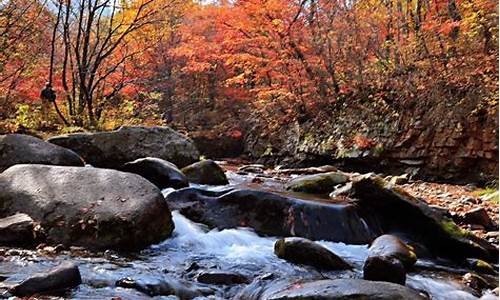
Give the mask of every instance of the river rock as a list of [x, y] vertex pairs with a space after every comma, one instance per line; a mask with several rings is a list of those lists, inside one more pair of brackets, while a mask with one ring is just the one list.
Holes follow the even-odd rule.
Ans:
[[63, 264], [45, 273], [36, 274], [30, 277], [9, 289], [9, 292], [14, 295], [20, 297], [27, 297], [35, 294], [42, 293], [59, 292], [62, 290], [75, 288], [82, 283], [81, 276], [78, 267], [72, 263], [63, 263]]
[[177, 189], [189, 186], [187, 178], [175, 165], [167, 161], [158, 158], [148, 157], [146, 158], [142, 158], [131, 162], [125, 163], [121, 169], [123, 171], [137, 174], [145, 178], [154, 184], [160, 189], [171, 188]]
[[325, 173], [303, 176], [293, 179], [287, 184], [286, 188], [293, 191], [298, 192], [317, 194], [321, 194], [328, 193], [332, 192], [337, 185], [346, 183], [350, 180], [348, 176], [340, 172], [329, 172]]
[[378, 256], [394, 258], [398, 260], [408, 269], [412, 267], [415, 263], [417, 261], [417, 257], [412, 248], [409, 246], [396, 236], [388, 234], [385, 234], [375, 239], [370, 246], [369, 250], [370, 256]]
[[183, 215], [196, 222], [220, 229], [236, 228], [241, 226], [252, 227], [258, 234], [276, 236], [295, 236], [307, 238], [313, 240], [326, 240], [351, 244], [368, 244], [382, 232], [375, 221], [371, 212], [365, 212], [358, 210], [356, 206], [350, 203], [336, 204], [302, 200], [267, 192], [242, 189], [230, 189], [223, 191], [210, 191], [194, 188], [185, 188], [170, 193], [166, 198], [171, 209], [180, 211]]
[[288, 175], [292, 174], [305, 175], [310, 175], [320, 173], [334, 172], [337, 171], [337, 168], [333, 166], [329, 165], [325, 165], [323, 166], [318, 167], [296, 168], [284, 168], [280, 166], [279, 166], [275, 169], [274, 173], [279, 174]]
[[304, 238], [292, 237], [280, 239], [274, 243], [274, 253], [280, 258], [296, 264], [300, 264], [309, 265], [319, 269], [328, 270], [338, 270], [351, 269], [350, 264], [345, 261], [330, 250], [315, 242]]
[[135, 289], [151, 297], [160, 296], [175, 296], [182, 300], [190, 300], [195, 298], [213, 294], [213, 290], [206, 288], [197, 286], [187, 281], [170, 278], [140, 280], [136, 280], [129, 278], [124, 278], [116, 281], [116, 286], [118, 287]]
[[334, 187], [336, 188], [329, 194], [329, 197], [332, 199], [336, 199], [339, 197], [343, 196], [347, 196], [350, 192], [352, 188], [352, 184], [353, 183], [349, 182], [344, 185]]
[[35, 242], [34, 227], [35, 225], [33, 219], [29, 216], [25, 214], [19, 213], [0, 219], [0, 245], [30, 245]]
[[497, 279], [493, 282], [485, 277], [479, 275], [474, 273], [466, 273], [462, 278], [462, 283], [463, 283], [473, 289], [480, 292], [482, 290], [487, 288], [492, 289], [498, 287]]
[[48, 143], [38, 138], [21, 134], [9, 134], [5, 135], [0, 135], [0, 173], [11, 166], [18, 164], [44, 164], [51, 165], [74, 166], [83, 166], [84, 164], [82, 158], [72, 151], [59, 146]]
[[475, 236], [470, 232], [461, 229], [451, 219], [444, 217], [426, 204], [423, 200], [413, 197], [405, 191], [385, 181], [380, 177], [369, 174], [354, 179], [350, 197], [358, 200], [357, 204], [359, 208], [370, 211], [378, 217], [385, 232], [403, 232], [417, 242], [421, 242], [436, 255], [461, 260], [469, 257], [482, 258], [488, 260], [498, 260], [498, 250], [487, 242]]
[[466, 262], [467, 266], [473, 269], [474, 271], [486, 274], [495, 274], [496, 272], [492, 265], [487, 262], [484, 261], [479, 259], [470, 258], [466, 260]]
[[406, 280], [406, 270], [411, 268], [416, 263], [417, 257], [412, 248], [406, 244], [396, 236], [387, 234], [376, 238], [369, 247], [369, 256], [366, 260], [363, 267], [363, 278], [369, 280], [393, 282], [404, 285]]
[[264, 165], [260, 164], [251, 164], [249, 165], [244, 165], [238, 168], [238, 172], [246, 173], [263, 174], [266, 168]]
[[168, 127], [121, 127], [117, 130], [108, 132], [84, 133], [79, 133], [64, 135], [53, 137], [48, 140], [51, 143], [71, 149], [83, 157], [88, 164], [98, 167], [118, 169], [125, 163], [141, 158], [148, 157], [156, 157], [173, 163], [180, 168], [188, 165], [197, 161], [200, 155], [194, 144], [190, 139]]
[[363, 267], [363, 278], [367, 280], [378, 281], [382, 281], [391, 282], [399, 284], [404, 285], [406, 281], [406, 271], [404, 266], [401, 261], [397, 259], [392, 257], [378, 256], [369, 256], [366, 260]]
[[417, 292], [407, 287], [397, 284], [386, 282], [379, 282], [356, 279], [335, 279], [331, 280], [324, 280], [305, 282], [302, 280], [288, 280], [277, 282], [258, 281], [250, 285], [238, 294], [236, 299], [243, 300], [299, 300], [306, 299], [329, 300], [369, 299], [372, 300], [424, 300], [425, 298]]
[[106, 169], [36, 165], [16, 165], [0, 174], [0, 217], [19, 212], [28, 214], [44, 228], [49, 243], [81, 246], [99, 249], [139, 249], [161, 241], [170, 236], [173, 229], [173, 225], [168, 207], [159, 189], [147, 180], [135, 174]]
[[199, 162], [195, 163], [183, 168], [182, 171], [186, 176], [190, 182], [199, 184], [216, 185], [226, 185], [229, 183], [224, 171], [217, 163], [212, 160], [204, 160]]
[[493, 230], [498, 229], [498, 226], [493, 222], [484, 208], [480, 207], [467, 211], [463, 216], [463, 219], [464, 223], [469, 224], [480, 225], [487, 229], [488, 230]]
[[238, 273], [225, 271], [215, 270], [210, 271], [204, 271], [197, 275], [196, 280], [201, 283], [209, 284], [222, 285], [230, 285], [250, 283], [249, 282], [248, 278]]

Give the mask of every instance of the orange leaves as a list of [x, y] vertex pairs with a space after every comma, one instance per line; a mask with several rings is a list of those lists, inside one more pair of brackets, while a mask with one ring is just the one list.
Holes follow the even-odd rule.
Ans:
[[453, 21], [449, 20], [440, 25], [438, 31], [441, 34], [445, 35], [449, 35], [455, 29], [460, 27], [460, 21]]
[[372, 148], [376, 146], [377, 144], [375, 141], [365, 136], [361, 135], [356, 135], [353, 139], [354, 144], [356, 145], [358, 149], [363, 150], [367, 150]]

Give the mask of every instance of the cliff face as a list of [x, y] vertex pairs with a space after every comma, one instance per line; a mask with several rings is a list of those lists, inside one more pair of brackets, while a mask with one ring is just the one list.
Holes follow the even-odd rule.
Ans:
[[381, 100], [338, 104], [333, 108], [306, 118], [302, 123], [296, 122], [282, 125], [281, 129], [268, 134], [262, 134], [265, 130], [258, 120], [254, 120], [246, 135], [246, 152], [265, 163], [291, 165], [304, 165], [337, 164], [345, 169], [367, 172], [396, 173], [407, 172], [418, 178], [459, 182], [486, 182], [498, 178], [498, 102], [495, 95], [483, 96], [472, 91], [464, 94], [460, 97], [435, 94], [435, 98], [428, 100], [417, 100], [403, 105]]

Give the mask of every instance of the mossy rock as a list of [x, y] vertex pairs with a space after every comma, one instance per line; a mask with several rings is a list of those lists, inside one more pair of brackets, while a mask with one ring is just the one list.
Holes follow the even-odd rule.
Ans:
[[348, 176], [340, 172], [330, 172], [326, 173], [303, 176], [299, 177], [292, 180], [287, 184], [286, 188], [293, 191], [298, 192], [316, 194], [324, 194], [329, 193], [333, 191], [336, 185], [347, 183], [349, 180]]
[[410, 269], [417, 261], [417, 257], [412, 247], [408, 245], [396, 236], [387, 234], [377, 237], [372, 243], [369, 249], [370, 254], [373, 256], [390, 257], [398, 260], [404, 265], [406, 269]]
[[450, 219], [445, 217], [427, 204], [424, 200], [414, 197], [402, 188], [389, 183], [380, 177], [372, 174], [367, 174], [353, 179], [350, 197], [357, 200], [356, 203], [359, 208], [370, 212], [378, 217], [383, 228], [387, 228], [391, 231], [403, 233], [411, 239], [423, 243], [434, 255], [460, 260], [471, 257], [484, 259], [488, 261], [498, 261], [498, 250], [487, 242], [460, 228]]
[[479, 259], [469, 258], [471, 259], [467, 259], [467, 263], [469, 267], [473, 269], [474, 271], [486, 274], [496, 274], [496, 272], [492, 265], [487, 262], [483, 260]]
[[319, 269], [328, 270], [337, 270], [352, 269], [351, 265], [328, 249], [317, 243], [304, 238], [292, 237], [281, 239], [275, 242], [274, 249], [275, 254], [280, 258], [293, 263], [313, 266]]

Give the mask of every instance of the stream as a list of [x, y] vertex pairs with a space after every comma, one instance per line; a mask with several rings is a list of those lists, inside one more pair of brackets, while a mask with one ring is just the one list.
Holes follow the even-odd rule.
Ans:
[[[120, 279], [129, 278], [143, 282], [154, 282], [160, 279], [179, 280], [186, 281], [213, 290], [207, 299], [232, 299], [245, 285], [222, 286], [196, 283], [195, 277], [197, 273], [193, 265], [200, 271], [216, 269], [240, 273], [250, 279], [267, 274], [273, 274], [275, 278], [362, 278], [362, 266], [368, 254], [368, 246], [318, 241], [323, 245], [354, 265], [355, 269], [351, 271], [319, 272], [310, 267], [295, 265], [280, 259], [274, 255], [273, 246], [278, 237], [261, 237], [248, 228], [218, 230], [210, 230], [206, 226], [192, 222], [178, 212], [172, 212], [175, 228], [172, 238], [135, 254], [123, 254], [112, 252], [79, 254], [74, 251], [64, 251], [60, 254], [42, 255], [36, 251], [20, 250], [0, 260], [0, 276], [9, 277], [4, 283], [12, 283], [17, 282], [36, 272], [43, 272], [63, 261], [72, 261], [78, 264], [82, 275], [83, 284], [62, 297], [74, 299], [151, 299], [146, 295], [133, 289], [116, 287], [115, 283]], [[471, 299], [478, 299], [469, 288], [460, 283], [461, 270], [445, 271], [429, 270], [436, 262], [418, 260], [415, 273], [408, 273], [407, 286], [424, 292], [434, 299], [442, 300]], [[275, 178], [265, 178], [256, 184], [253, 175], [239, 175], [232, 171], [227, 172], [231, 187], [242, 187], [284, 193], [281, 181]], [[227, 189], [228, 187], [213, 187], [196, 185], [196, 187], [213, 190]], [[178, 299], [174, 296], [157, 296], [153, 299]], [[165, 195], [173, 190], [168, 189], [163, 191]], [[315, 200], [308, 197], [303, 197], [307, 200]]]

